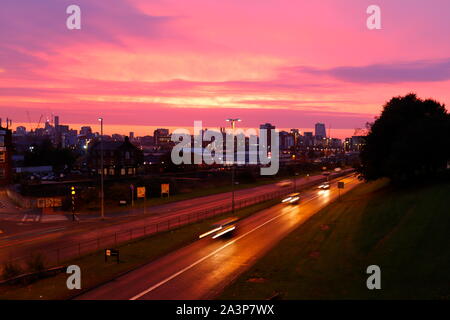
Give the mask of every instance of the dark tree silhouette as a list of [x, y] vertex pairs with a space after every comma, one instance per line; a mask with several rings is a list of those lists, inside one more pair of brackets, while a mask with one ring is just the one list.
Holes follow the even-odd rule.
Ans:
[[68, 168], [72, 167], [76, 159], [76, 155], [73, 151], [69, 149], [57, 148], [54, 147], [50, 140], [46, 139], [40, 145], [33, 144], [32, 149], [26, 152], [25, 157], [25, 166], [37, 166], [50, 165], [57, 169], [62, 169], [67, 166]]
[[443, 105], [431, 99], [424, 100], [420, 99], [414, 94], [409, 94], [403, 97], [395, 97], [385, 104], [380, 117], [372, 124], [361, 154], [361, 166], [360, 171], [366, 180], [373, 180], [383, 177], [391, 178], [395, 182], [406, 182], [418, 177], [427, 177], [445, 169], [450, 158], [450, 116]]

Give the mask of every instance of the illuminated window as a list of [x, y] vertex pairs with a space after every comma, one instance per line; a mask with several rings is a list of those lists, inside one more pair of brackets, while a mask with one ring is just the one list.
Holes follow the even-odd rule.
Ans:
[[0, 163], [4, 163], [6, 160], [6, 153], [4, 152], [0, 152]]

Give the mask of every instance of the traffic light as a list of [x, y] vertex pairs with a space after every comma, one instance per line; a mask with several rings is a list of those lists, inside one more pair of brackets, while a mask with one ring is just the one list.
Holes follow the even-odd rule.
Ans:
[[71, 186], [71, 195], [72, 209], [71, 207], [72, 211], [72, 216], [74, 222], [75, 220], [75, 199], [76, 191], [74, 186]]

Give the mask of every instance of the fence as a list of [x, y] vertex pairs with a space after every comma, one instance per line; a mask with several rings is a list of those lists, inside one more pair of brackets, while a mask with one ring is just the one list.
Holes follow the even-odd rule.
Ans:
[[[203, 220], [223, 213], [230, 212], [232, 208], [231, 203], [226, 205], [216, 207], [205, 210], [197, 211], [166, 219], [155, 223], [118, 232], [103, 236], [90, 239], [64, 246], [43, 250], [35, 251], [31, 254], [19, 257], [15, 257], [9, 256], [8, 261], [23, 267], [29, 259], [35, 254], [42, 254], [48, 267], [59, 264], [64, 261], [110, 247], [115, 247], [120, 244], [133, 240], [176, 228], [185, 225]], [[253, 205], [275, 199], [280, 198], [294, 191], [294, 186], [275, 192], [272, 192], [254, 197], [235, 201], [235, 211]], [[296, 190], [299, 191], [306, 189], [314, 185], [327, 181], [326, 177], [297, 185]], [[332, 175], [331, 177], [336, 178], [348, 174], [349, 170]]]

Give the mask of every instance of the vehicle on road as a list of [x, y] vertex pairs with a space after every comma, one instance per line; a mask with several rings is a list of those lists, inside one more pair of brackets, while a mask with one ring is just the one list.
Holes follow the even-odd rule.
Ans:
[[292, 185], [292, 181], [288, 180], [284, 180], [277, 183], [278, 188], [279, 187], [287, 187]]
[[326, 183], [320, 185], [319, 184], [318, 189], [323, 190], [329, 190], [330, 188], [330, 184]]
[[237, 221], [240, 219], [237, 217], [230, 217], [223, 220], [217, 222], [212, 225], [212, 229], [209, 231], [199, 236], [200, 239], [206, 237], [211, 236], [212, 240], [223, 236], [232, 236], [235, 231], [237, 227]]
[[300, 193], [293, 193], [291, 194], [290, 194], [285, 198], [282, 201], [282, 203], [293, 204], [298, 204], [300, 201]]

